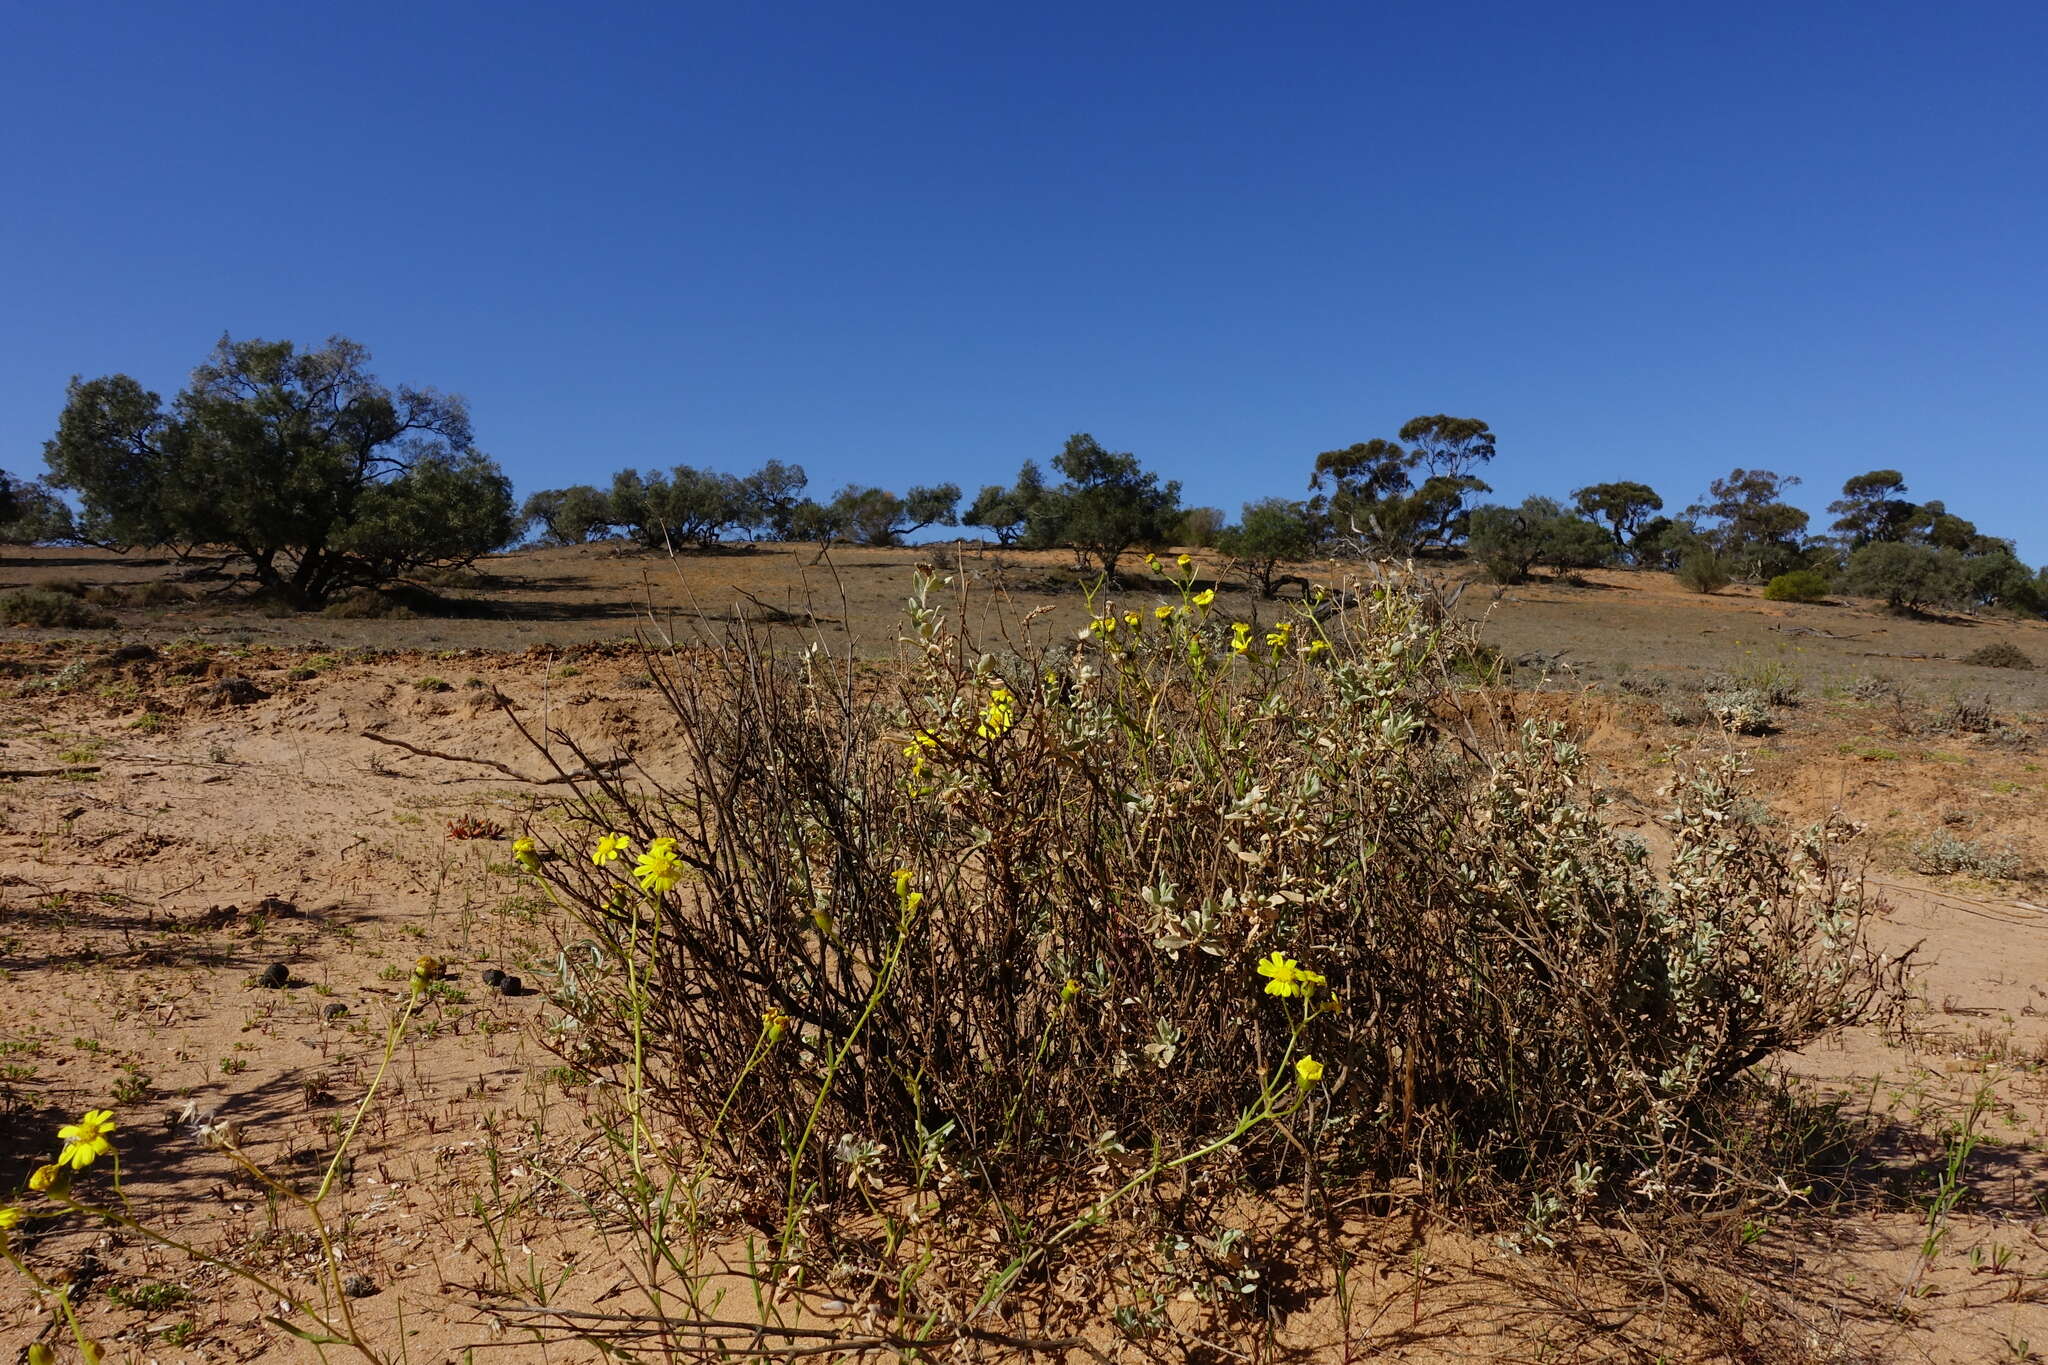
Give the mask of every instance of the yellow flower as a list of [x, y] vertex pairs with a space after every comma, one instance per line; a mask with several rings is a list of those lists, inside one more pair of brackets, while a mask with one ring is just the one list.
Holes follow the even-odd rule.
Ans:
[[1124, 620], [1127, 626], [1135, 629], [1141, 626], [1141, 618], [1138, 612], [1133, 610], [1125, 613]]
[[1230, 646], [1232, 652], [1241, 655], [1247, 653], [1250, 647], [1251, 626], [1243, 621], [1233, 624], [1233, 636]]
[[61, 1193], [68, 1184], [68, 1175], [62, 1166], [55, 1164], [46, 1164], [37, 1168], [29, 1177], [28, 1186], [32, 1191], [40, 1193]]
[[1213, 604], [1215, 597], [1215, 589], [1205, 589], [1193, 596], [1191, 600], [1196, 607], [1206, 608]]
[[12, 1229], [19, 1225], [23, 1217], [22, 1211], [18, 1207], [12, 1206], [0, 1207], [0, 1232]]
[[1169, 604], [1163, 604], [1156, 607], [1154, 611], [1155, 618], [1163, 621], [1172, 617], [1176, 611], [1175, 607]]
[[1307, 1054], [1297, 1061], [1295, 1068], [1299, 1087], [1305, 1091], [1321, 1079], [1324, 1073], [1324, 1065]]
[[1327, 639], [1317, 638], [1309, 643], [1305, 649], [1305, 653], [1311, 657], [1317, 656], [1331, 648]]
[[1014, 695], [1005, 687], [999, 685], [991, 690], [991, 698], [983, 713], [977, 732], [978, 736], [985, 739], [998, 738], [1014, 726], [1016, 715]]
[[604, 866], [616, 860], [630, 848], [630, 839], [622, 834], [608, 833], [599, 837], [590, 856], [593, 865]]
[[791, 1021], [790, 1017], [778, 1009], [771, 1007], [762, 1013], [762, 1022], [766, 1041], [772, 1044], [781, 1039]]
[[1159, 564], [1157, 553], [1148, 552], [1144, 557], [1144, 562], [1147, 567], [1156, 569]]
[[531, 837], [521, 836], [513, 841], [512, 851], [515, 862], [530, 873], [537, 873], [540, 865], [539, 851], [535, 842]]
[[79, 1123], [61, 1126], [57, 1135], [67, 1143], [60, 1153], [57, 1165], [81, 1170], [91, 1165], [99, 1156], [111, 1154], [114, 1149], [104, 1134], [114, 1131], [113, 1110], [88, 1110]]
[[893, 883], [896, 896], [900, 902], [908, 895], [913, 875], [908, 868], [898, 868], [893, 875]]
[[1282, 997], [1290, 997], [1308, 994], [1315, 986], [1325, 984], [1324, 977], [1301, 967], [1296, 961], [1277, 950], [1257, 965], [1258, 974], [1268, 978], [1264, 993]]
[[647, 851], [638, 857], [632, 874], [644, 893], [652, 896], [672, 890], [682, 878], [683, 870], [674, 852], [674, 841], [670, 839], [658, 839], [652, 843]]
[[1073, 978], [1068, 978], [1061, 989], [1061, 999], [1063, 1003], [1071, 1000], [1079, 995], [1082, 989], [1081, 984]]
[[1179, 567], [1184, 570], [1191, 568], [1194, 562], [1189, 555], [1183, 553], [1177, 556], [1176, 562]]
[[1283, 649], [1290, 639], [1293, 623], [1284, 621], [1277, 624], [1265, 637], [1265, 643], [1276, 650]]

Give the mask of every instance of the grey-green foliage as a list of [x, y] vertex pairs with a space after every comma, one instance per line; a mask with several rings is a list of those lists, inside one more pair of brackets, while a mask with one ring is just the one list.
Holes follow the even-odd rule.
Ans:
[[742, 480], [731, 474], [678, 464], [665, 474], [657, 470], [644, 475], [631, 467], [615, 473], [609, 499], [612, 521], [648, 548], [688, 545], [707, 547], [716, 543], [727, 529], [741, 522], [747, 513], [747, 492]]
[[1314, 553], [1318, 539], [1313, 519], [1304, 503], [1277, 498], [1268, 498], [1244, 504], [1239, 524], [1226, 530], [1220, 539], [1220, 547], [1257, 580], [1263, 596], [1269, 600], [1276, 595], [1279, 566], [1285, 561], [1305, 559]]
[[0, 544], [13, 545], [53, 544], [75, 541], [77, 534], [70, 509], [43, 480], [29, 481], [0, 472]]
[[1517, 507], [1483, 505], [1470, 512], [1467, 549], [1497, 583], [1523, 582], [1536, 564], [1546, 564], [1558, 569], [1594, 567], [1609, 561], [1617, 550], [1609, 534], [1593, 522], [1568, 511], [1554, 499], [1534, 495]]
[[984, 485], [961, 518], [961, 524], [991, 531], [1001, 545], [1007, 546], [1024, 539], [1037, 507], [1047, 491], [1043, 476], [1035, 461], [1025, 461], [1013, 485]]
[[614, 521], [610, 498], [606, 492], [590, 485], [575, 485], [565, 488], [536, 491], [527, 498], [520, 511], [521, 521], [537, 531], [543, 543], [562, 545], [583, 543], [609, 530]]
[[81, 496], [80, 536], [101, 543], [231, 547], [246, 559], [261, 586], [295, 605], [315, 605], [346, 587], [379, 583], [426, 566], [465, 563], [510, 541], [515, 525], [510, 485], [496, 465], [474, 448], [468, 409], [461, 399], [422, 388], [385, 386], [369, 372], [366, 348], [338, 336], [319, 347], [224, 337], [169, 405], [126, 374], [71, 382], [56, 435], [44, 446], [53, 484]]
[[[1473, 472], [1494, 458], [1497, 440], [1484, 420], [1440, 414], [1415, 417], [1401, 427], [1396, 440], [1378, 438], [1318, 454], [1310, 486], [1317, 492], [1309, 507], [1333, 536], [1380, 552], [1397, 553], [1452, 543], [1466, 532], [1466, 499], [1492, 489]], [[1326, 478], [1332, 484], [1327, 495], [1322, 491]]]
[[1081, 433], [1071, 436], [1053, 463], [1066, 482], [1041, 496], [1032, 509], [1027, 534], [1032, 543], [1067, 545], [1105, 574], [1114, 576], [1121, 556], [1132, 548], [1167, 544], [1178, 522], [1180, 485], [1176, 480], [1161, 483], [1156, 473], [1144, 470], [1133, 453], [1107, 451], [1092, 435]]
[[1963, 556], [1954, 550], [1890, 541], [1878, 541], [1864, 545], [1850, 555], [1839, 585], [1843, 592], [1881, 598], [1894, 610], [1915, 610], [1927, 607], [1959, 605], [1970, 596], [1970, 583]]
[[840, 539], [867, 546], [889, 546], [899, 544], [904, 537], [933, 525], [958, 525], [958, 485], [914, 486], [901, 495], [889, 490], [854, 484], [840, 489], [830, 503], [821, 505], [811, 500], [799, 505], [792, 514], [792, 526], [795, 537], [829, 543]]
[[1650, 486], [1636, 481], [1616, 481], [1579, 488], [1572, 493], [1574, 507], [1583, 518], [1607, 523], [1617, 548], [1629, 548], [1651, 522], [1652, 516], [1663, 508], [1663, 499]]

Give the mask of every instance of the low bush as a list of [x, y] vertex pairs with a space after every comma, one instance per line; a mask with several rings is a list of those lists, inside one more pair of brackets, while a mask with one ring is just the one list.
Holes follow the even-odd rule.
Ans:
[[1961, 662], [1983, 667], [2031, 670], [2036, 666], [2031, 657], [2011, 643], [2001, 641], [1985, 645], [1963, 656]]
[[[1424, 1199], [1526, 1227], [1603, 1203], [1670, 1209], [1773, 1188], [1729, 1157], [1750, 1068], [1886, 1007], [1898, 965], [1867, 946], [1860, 887], [1837, 852], [1848, 827], [1832, 821], [1787, 840], [1742, 819], [1733, 766], [1686, 772], [1676, 782], [1669, 860], [1603, 822], [1583, 747], [1561, 724], [1503, 725], [1495, 698], [1459, 687], [1476, 642], [1422, 587], [1381, 583], [1342, 616], [1294, 615], [1264, 629], [1216, 620], [1192, 585], [1159, 612], [1103, 610], [1080, 640], [1042, 641], [1000, 661], [962, 639], [936, 606], [943, 581], [921, 577], [912, 601], [911, 657], [887, 677], [812, 653], [779, 657], [742, 632], [726, 648], [649, 659], [686, 751], [674, 772], [611, 771], [592, 753], [557, 856], [523, 838], [513, 851], [579, 921], [562, 968], [563, 1059], [627, 1089], [650, 1128], [704, 1134], [721, 1172], [793, 1231], [888, 1184], [956, 1202], [1109, 1199], [1157, 1173], [1200, 1161], [1251, 1185], [1315, 1174], [1320, 1187], [1383, 1191], [1398, 1179]], [[1085, 1212], [1060, 1235], [1017, 1233], [1044, 1249], [1095, 1217]]]
[[105, 629], [118, 624], [112, 615], [87, 603], [80, 598], [46, 588], [20, 588], [0, 598], [0, 620], [8, 624], [55, 628]]
[[1721, 557], [1709, 551], [1695, 550], [1683, 559], [1675, 575], [1681, 585], [1691, 591], [1706, 594], [1717, 592], [1732, 582], [1732, 575]]
[[1762, 594], [1767, 600], [1806, 603], [1825, 601], [1829, 586], [1828, 578], [1817, 570], [1803, 569], [1778, 575], [1769, 581]]
[[1910, 863], [1914, 870], [1927, 875], [1969, 875], [1994, 880], [2007, 880], [2017, 877], [2021, 871], [2020, 857], [2010, 849], [1992, 850], [1975, 841], [1964, 839], [1945, 830], [1938, 830], [1913, 844], [1910, 850]]
[[1733, 734], [1754, 735], [1768, 734], [1774, 729], [1772, 704], [1768, 695], [1760, 689], [1743, 685], [1705, 692], [1702, 697], [1703, 708], [1723, 730]]

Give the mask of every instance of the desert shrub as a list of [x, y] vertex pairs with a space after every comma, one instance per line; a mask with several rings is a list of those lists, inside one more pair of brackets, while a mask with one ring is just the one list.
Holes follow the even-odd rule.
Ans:
[[[813, 652], [778, 657], [741, 632], [724, 649], [648, 659], [685, 750], [673, 771], [613, 771], [567, 744], [589, 771], [557, 857], [528, 843], [514, 853], [574, 913], [582, 939], [563, 950], [560, 1048], [572, 1064], [630, 1088], [652, 1128], [714, 1135], [726, 1176], [803, 1218], [887, 1179], [920, 1184], [942, 1170], [973, 1171], [934, 1198], [1101, 1190], [1102, 1170], [1192, 1160], [1234, 1138], [1231, 1168], [1255, 1182], [1318, 1165], [1325, 1181], [1417, 1181], [1430, 1196], [1511, 1218], [1597, 1199], [1662, 1206], [1729, 1188], [1720, 1127], [1755, 1063], [1863, 1018], [1890, 997], [1886, 962], [1865, 945], [1860, 893], [1836, 856], [1847, 828], [1833, 822], [1786, 841], [1740, 819], [1732, 768], [1688, 772], [1676, 782], [1669, 863], [1603, 823], [1582, 747], [1557, 723], [1501, 728], [1493, 699], [1457, 689], [1452, 662], [1477, 642], [1421, 588], [1382, 583], [1343, 615], [1226, 627], [1188, 590], [1163, 615], [1107, 609], [1084, 635], [995, 660], [959, 637], [937, 607], [942, 580], [924, 577], [912, 598], [911, 655], [886, 679]], [[1303, 1111], [1283, 1132], [1243, 1126], [1300, 1064]]]
[[339, 619], [413, 619], [420, 614], [395, 595], [374, 589], [359, 589], [336, 599], [322, 608], [321, 615]]
[[1878, 675], [1862, 675], [1851, 682], [1847, 689], [1851, 696], [1858, 700], [1872, 702], [1903, 699], [1904, 689], [1896, 680]]
[[1959, 732], [1985, 735], [1998, 727], [1998, 722], [1989, 697], [1975, 695], [1953, 696], [1937, 715], [1931, 727], [1939, 732]]
[[1675, 575], [1680, 584], [1689, 590], [1710, 595], [1727, 586], [1732, 580], [1732, 574], [1720, 556], [1709, 550], [1697, 549], [1686, 555], [1679, 565]]
[[123, 589], [114, 585], [96, 585], [86, 590], [83, 596], [84, 600], [98, 606], [113, 607], [127, 605], [127, 595]]
[[45, 580], [36, 586], [43, 591], [79, 598], [83, 598], [86, 594], [88, 585], [81, 579], [69, 577], [55, 577]]
[[2017, 854], [2008, 849], [1992, 850], [1978, 842], [1962, 838], [1945, 830], [1937, 830], [1912, 845], [1909, 852], [1913, 870], [1929, 875], [1970, 875], [1995, 880], [2009, 880], [2020, 875], [2021, 862]]
[[1772, 704], [1768, 695], [1757, 688], [1745, 686], [1732, 686], [1702, 693], [1702, 704], [1705, 711], [1723, 730], [1736, 734], [1759, 735], [1770, 733], [1774, 729]]
[[1722, 687], [1756, 692], [1772, 707], [1792, 707], [1798, 704], [1803, 688], [1800, 678], [1783, 661], [1772, 659], [1746, 664], [1734, 670]]
[[1826, 598], [1829, 585], [1826, 575], [1811, 569], [1802, 569], [1775, 576], [1765, 587], [1763, 595], [1767, 600], [1806, 603], [1820, 602]]
[[25, 625], [52, 628], [100, 629], [112, 627], [118, 623], [112, 615], [84, 602], [81, 598], [46, 588], [21, 588], [0, 597], [0, 620], [10, 625]]
[[136, 596], [137, 604], [146, 607], [159, 607], [185, 603], [191, 599], [186, 591], [177, 584], [164, 580], [153, 580], [139, 587]]
[[2036, 668], [2033, 659], [2011, 643], [2001, 641], [1985, 645], [1963, 656], [1961, 662], [1968, 664], [1985, 667], [2030, 670]]

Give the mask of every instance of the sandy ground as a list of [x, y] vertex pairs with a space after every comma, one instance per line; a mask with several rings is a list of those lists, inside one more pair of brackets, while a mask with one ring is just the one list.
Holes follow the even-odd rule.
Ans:
[[[17, 1189], [62, 1121], [112, 1102], [131, 1199], [174, 1232], [302, 1278], [314, 1249], [196, 1130], [227, 1123], [263, 1164], [311, 1185], [370, 1079], [415, 958], [444, 959], [450, 978], [398, 1054], [337, 1197], [359, 1319], [412, 1360], [594, 1359], [587, 1347], [533, 1345], [501, 1309], [544, 1291], [569, 1303], [611, 1302], [625, 1275], [573, 1192], [551, 1181], [589, 1141], [590, 1098], [550, 1051], [559, 924], [496, 838], [451, 839], [450, 822], [469, 816], [517, 830], [547, 793], [490, 768], [415, 756], [363, 733], [540, 773], [543, 766], [489, 700], [501, 690], [528, 722], [563, 728], [600, 751], [631, 732], [643, 762], [673, 761], [639, 655], [605, 641], [698, 607], [707, 615], [814, 610], [825, 636], [884, 651], [914, 554], [842, 551], [829, 599], [801, 555], [772, 551], [665, 564], [585, 546], [492, 562], [500, 617], [379, 621], [126, 608], [112, 633], [12, 631], [0, 651], [0, 769], [37, 773], [0, 784], [0, 1171]], [[1866, 1031], [1788, 1063], [1786, 1074], [1838, 1097], [1878, 1131], [1854, 1190], [1834, 1211], [1772, 1221], [1742, 1254], [1778, 1326], [1716, 1345], [1663, 1343], [1650, 1317], [1618, 1326], [1598, 1310], [1619, 1281], [1597, 1245], [1520, 1256], [1443, 1229], [1353, 1228], [1359, 1268], [1341, 1298], [1318, 1269], [1277, 1328], [1286, 1350], [1185, 1348], [1187, 1359], [1805, 1358], [1965, 1361], [2026, 1359], [2047, 1350], [2048, 937], [2041, 675], [1969, 668], [1953, 659], [1988, 638], [2009, 639], [2048, 663], [2048, 629], [2038, 623], [1898, 621], [1861, 606], [1779, 607], [1736, 592], [1703, 601], [1648, 575], [1466, 594], [1530, 692], [1520, 705], [1575, 711], [1628, 820], [1650, 822], [1673, 752], [1737, 750], [1752, 769], [1758, 819], [1797, 823], [1838, 807], [1865, 825], [1871, 880], [1892, 904], [1882, 934], [1931, 958], [1905, 1040]], [[248, 1286], [105, 1230], [65, 1225], [31, 1243], [38, 1265], [75, 1281], [86, 1319], [121, 1361], [312, 1358], [260, 1319], [270, 1307]], [[1743, 738], [1669, 720], [1685, 679], [1754, 665], [1783, 660], [1803, 684], [1771, 735]], [[955, 563], [1008, 629], [1067, 627], [1084, 608], [1045, 586], [1058, 563]], [[1965, 1197], [1926, 1268], [1919, 1257], [1946, 1134], [1982, 1095]], [[1913, 845], [1939, 830], [2014, 853], [2024, 875], [1994, 880], [1916, 874]], [[0, 585], [59, 574], [131, 582], [176, 570], [72, 553], [0, 564]], [[0, 1291], [0, 1344], [25, 1345], [42, 1323], [15, 1288]], [[1960, 730], [1943, 719], [1959, 693], [1986, 698], [1997, 724]], [[535, 989], [505, 998], [480, 983], [486, 966], [517, 972]], [[715, 608], [703, 605], [740, 563], [748, 572]], [[264, 990], [257, 974], [281, 962], [291, 984]], [[1899, 682], [1899, 697], [1858, 687], [1865, 674]]]

